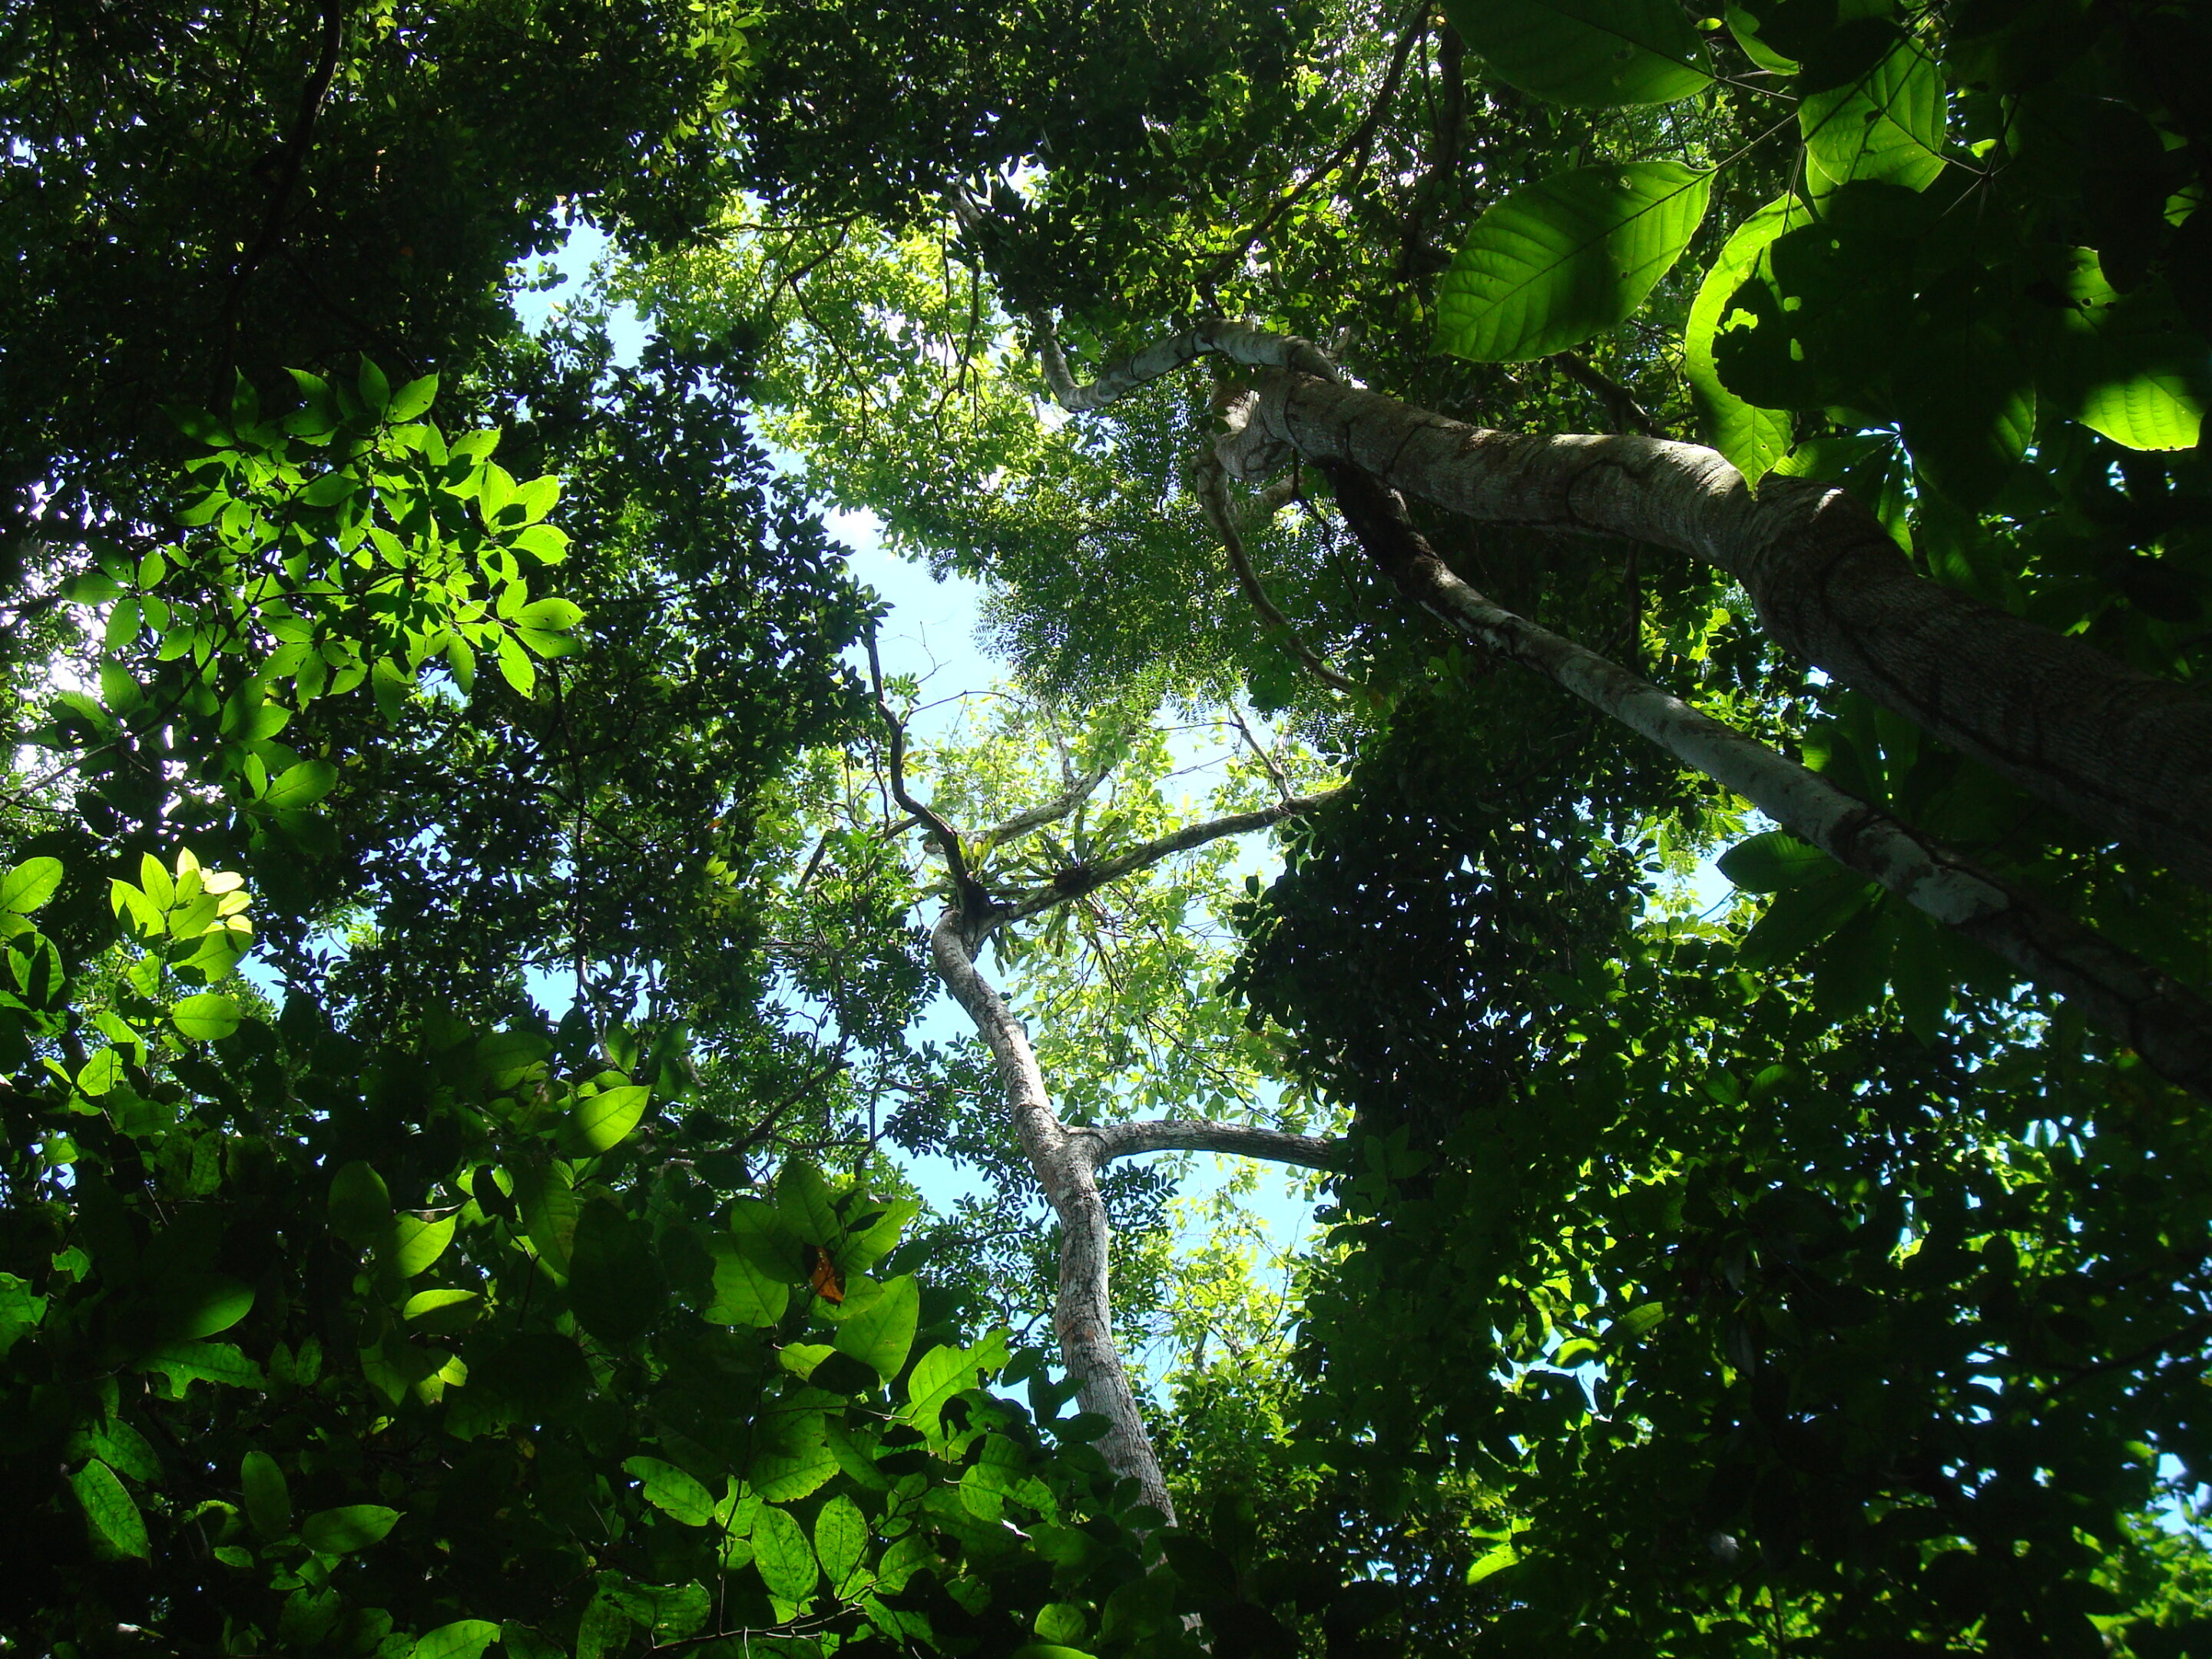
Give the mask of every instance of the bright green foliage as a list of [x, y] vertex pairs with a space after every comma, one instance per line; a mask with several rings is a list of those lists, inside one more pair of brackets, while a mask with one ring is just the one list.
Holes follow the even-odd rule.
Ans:
[[[737, 1200], [616, 1146], [573, 1165], [560, 1156], [578, 1090], [680, 1089], [669, 1070], [635, 1084], [569, 1072], [542, 1039], [450, 1027], [422, 1048], [372, 1047], [337, 1034], [296, 997], [273, 1025], [252, 1016], [207, 1048], [132, 1048], [112, 1088], [88, 1097], [60, 1069], [6, 1091], [9, 1191], [6, 1502], [16, 1516], [9, 1627], [42, 1646], [95, 1639], [125, 1614], [182, 1643], [211, 1629], [221, 1649], [430, 1655], [618, 1652], [646, 1632], [721, 1653], [804, 1633], [814, 1655], [891, 1646], [1003, 1654], [1023, 1645], [1048, 1601], [1091, 1618], [1143, 1569], [1078, 1424], [1061, 1447], [978, 1382], [997, 1372], [1054, 1398], [1038, 1355], [1010, 1358], [1003, 1336], [965, 1345], [911, 1273], [868, 1279], [914, 1210], [794, 1164], [777, 1179], [775, 1200]], [[72, 1000], [100, 963], [28, 971], [59, 948], [34, 927], [36, 868], [15, 878], [20, 916], [0, 1017], [14, 1042], [63, 1047], [111, 1015]], [[789, 1311], [738, 1329], [714, 1323], [715, 1243], [744, 1237]], [[576, 1199], [565, 1282], [546, 1271], [515, 1193], [556, 1169], [537, 1189]], [[1151, 1613], [1123, 1619], [1104, 1654], [1187, 1650], [1174, 1577], [1159, 1569]], [[845, 1268], [843, 1306], [793, 1294], [813, 1269], [804, 1244], [826, 1247]], [[165, 890], [235, 889], [188, 863]], [[732, 1226], [766, 1207], [774, 1224]]]
[[1631, 315], [1680, 256], [1705, 216], [1710, 185], [1709, 175], [1670, 161], [1571, 169], [1515, 191], [1480, 219], [1438, 288], [1438, 345], [1443, 349], [1478, 362], [1521, 362], [1575, 346]]
[[1692, 95], [1709, 83], [1710, 75], [1698, 66], [1698, 39], [1681, 8], [1671, 0], [1461, 0], [1446, 9], [1469, 46], [1500, 79], [1533, 95], [1569, 105], [1604, 106], [1668, 102]]

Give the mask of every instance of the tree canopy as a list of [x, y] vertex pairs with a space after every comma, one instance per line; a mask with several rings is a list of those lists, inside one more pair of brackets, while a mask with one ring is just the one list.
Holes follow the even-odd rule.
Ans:
[[[2212, 1654], [2212, 705], [2209, 17], [2183, 0], [1489, 0], [1227, 7], [153, 3], [39, 7], [6, 25], [0, 585], [14, 729], [0, 785], [0, 1476], [9, 1521], [0, 1644], [28, 1654], [1017, 1656], [2124, 1654]], [[882, 667], [884, 613], [824, 524], [871, 514], [890, 551], [978, 586], [1000, 679], [947, 716], [939, 685]], [[580, 224], [611, 239], [586, 289], [536, 326], [515, 306]], [[1303, 1171], [1318, 1225], [1273, 1239], [1246, 1203], [1259, 1165]]]

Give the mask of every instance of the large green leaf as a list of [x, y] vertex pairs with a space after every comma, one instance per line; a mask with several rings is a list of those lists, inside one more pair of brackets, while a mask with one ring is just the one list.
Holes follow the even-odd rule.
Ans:
[[58, 859], [38, 856], [18, 864], [0, 878], [0, 909], [19, 915], [32, 914], [44, 905], [58, 888], [64, 874], [64, 866]]
[[763, 1507], [755, 1520], [752, 1533], [755, 1566], [771, 1595], [787, 1603], [797, 1605], [812, 1594], [820, 1577], [815, 1552], [800, 1524], [782, 1508]]
[[2064, 301], [2056, 346], [2039, 384], [2064, 412], [2117, 443], [2138, 450], [2183, 450], [2197, 444], [2212, 388], [2202, 336], [2186, 327], [2164, 285], [2154, 283], [2123, 296], [2111, 287], [2093, 250], [2076, 248], [2064, 252], [2053, 284]]
[[544, 1165], [526, 1168], [516, 1174], [516, 1199], [527, 1237], [542, 1260], [556, 1273], [565, 1276], [568, 1269], [579, 1208], [572, 1171], [567, 1164], [556, 1160]]
[[215, 1041], [229, 1036], [236, 1030], [243, 1016], [235, 998], [222, 993], [202, 993], [183, 998], [172, 1011], [172, 1022], [182, 1035], [195, 1041]]
[[402, 1280], [411, 1279], [429, 1269], [449, 1246], [455, 1232], [456, 1219], [450, 1215], [435, 1220], [425, 1220], [410, 1214], [395, 1215], [376, 1247], [380, 1267]]
[[387, 1188], [379, 1174], [367, 1163], [356, 1161], [341, 1167], [332, 1176], [328, 1203], [331, 1230], [349, 1243], [365, 1248], [381, 1237], [392, 1218]]
[[1852, 180], [1890, 183], [1917, 191], [1933, 182], [1945, 166], [1941, 155], [1948, 106], [1942, 72], [1919, 41], [1900, 35], [1875, 64], [1841, 85], [1803, 97], [1797, 111], [1805, 148], [1807, 179], [1816, 196]]
[[97, 1546], [104, 1554], [146, 1559], [151, 1556], [150, 1542], [139, 1510], [119, 1479], [106, 1463], [94, 1459], [68, 1477]]
[[1698, 65], [1698, 40], [1678, 0], [1446, 0], [1445, 11], [1467, 43], [1501, 79], [1534, 96], [1569, 105], [1607, 106], [1663, 103], [1693, 95], [1709, 83], [1710, 77]]
[[381, 1505], [357, 1504], [322, 1510], [306, 1518], [300, 1529], [302, 1540], [317, 1553], [337, 1555], [358, 1552], [377, 1543], [388, 1534], [399, 1518], [398, 1510]]
[[715, 1236], [708, 1240], [713, 1261], [713, 1300], [702, 1316], [711, 1323], [763, 1328], [779, 1323], [788, 1306], [792, 1289], [784, 1279], [766, 1269], [737, 1238]]
[[647, 1233], [611, 1202], [598, 1199], [585, 1206], [575, 1226], [569, 1273], [570, 1308], [589, 1332], [612, 1346], [625, 1346], [648, 1329], [665, 1304], [665, 1290]]
[[884, 1281], [879, 1293], [862, 1310], [848, 1315], [839, 1326], [836, 1340], [836, 1349], [872, 1367], [888, 1382], [903, 1367], [918, 1325], [920, 1305], [919, 1285], [911, 1274]]
[[267, 1542], [287, 1536], [291, 1532], [292, 1506], [286, 1479], [276, 1459], [257, 1449], [246, 1453], [241, 1468], [241, 1486], [246, 1515], [256, 1532]]
[[1630, 316], [1681, 253], [1704, 217], [1712, 175], [1677, 163], [1656, 161], [1575, 168], [1516, 191], [1481, 216], [1439, 288], [1437, 342], [1443, 350], [1480, 362], [1525, 361], [1571, 348]]
[[830, 1190], [821, 1173], [805, 1160], [792, 1159], [781, 1169], [776, 1180], [777, 1206], [787, 1227], [805, 1243], [827, 1245], [842, 1238]]
[[481, 1620], [461, 1620], [437, 1627], [419, 1638], [410, 1651], [410, 1659], [479, 1659], [489, 1644], [501, 1638], [501, 1626]]
[[814, 1529], [815, 1554], [835, 1595], [847, 1595], [848, 1583], [865, 1556], [869, 1537], [867, 1521], [851, 1498], [841, 1494], [831, 1498], [817, 1515]]
[[177, 1279], [164, 1285], [161, 1291], [161, 1326], [167, 1338], [189, 1340], [214, 1336], [236, 1324], [251, 1311], [256, 1297], [252, 1286], [228, 1275], [202, 1274]]
[[627, 1138], [640, 1122], [648, 1103], [649, 1091], [644, 1085], [623, 1085], [579, 1099], [564, 1126], [563, 1137], [570, 1151], [586, 1155], [607, 1152]]
[[1794, 197], [1785, 197], [1764, 206], [1736, 228], [1707, 273], [1690, 311], [1684, 337], [1684, 371], [1711, 442], [1750, 480], [1756, 481], [1790, 450], [1793, 429], [1787, 413], [1758, 407], [1736, 396], [1721, 382], [1715, 357], [1714, 340], [1733, 296], [1750, 276], [1760, 252], [1778, 236], [1808, 222], [1808, 210]]
[[623, 1461], [623, 1468], [639, 1480], [641, 1494], [647, 1502], [685, 1527], [702, 1527], [714, 1516], [715, 1503], [707, 1488], [689, 1474], [659, 1459], [638, 1455]]
[[1866, 907], [1875, 890], [1863, 876], [1837, 864], [1828, 870], [1781, 892], [1740, 944], [1737, 960], [1753, 972], [1783, 967], [1827, 939]]
[[1834, 866], [1834, 861], [1823, 851], [1778, 830], [1753, 836], [1729, 848], [1716, 860], [1717, 869], [1738, 889], [1754, 893], [1775, 892], [1796, 886]]

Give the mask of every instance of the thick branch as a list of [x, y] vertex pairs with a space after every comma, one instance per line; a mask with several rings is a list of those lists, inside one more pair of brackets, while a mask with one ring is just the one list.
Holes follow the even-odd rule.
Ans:
[[1200, 822], [1128, 849], [1113, 858], [1063, 872], [1050, 886], [1018, 899], [993, 917], [994, 925], [1022, 920], [1081, 896], [1172, 855], [1227, 836], [1269, 827], [1286, 818], [1310, 812], [1341, 793], [1341, 787], [1316, 794], [1291, 797], [1264, 808]]
[[1046, 373], [1065, 408], [1091, 409], [1209, 351], [1265, 369], [1246, 427], [1223, 453], [1233, 477], [1254, 481], [1285, 454], [1352, 465], [1405, 494], [1480, 521], [1618, 537], [1689, 552], [1741, 582], [1774, 641], [2100, 831], [2136, 842], [2199, 884], [2212, 889], [2212, 697], [2122, 666], [2093, 648], [1920, 577], [1874, 514], [1839, 486], [1769, 475], [1756, 492], [1723, 456], [1706, 447], [1638, 436], [1522, 435], [1482, 430], [1345, 384], [1338, 372], [1297, 366], [1310, 344], [1241, 325], [1204, 324], [1109, 368], [1091, 387], [1076, 387], [1041, 319]]
[[1042, 313], [1030, 314], [1038, 339], [1041, 362], [1055, 399], [1067, 412], [1079, 413], [1102, 408], [1148, 382], [1208, 355], [1218, 355], [1251, 367], [1282, 368], [1340, 384], [1342, 373], [1317, 346], [1302, 338], [1273, 333], [1242, 322], [1212, 319], [1147, 347], [1133, 356], [1109, 365], [1092, 383], [1075, 384], [1052, 328]]
[[2100, 1024], [2132, 1048], [2160, 1074], [2203, 1097], [2212, 1100], [2212, 1009], [2188, 988], [2042, 902], [1991, 878], [1933, 841], [1754, 739], [1717, 721], [1603, 658], [1495, 605], [1455, 575], [1408, 522], [1401, 499], [1352, 466], [1326, 465], [1346, 520], [1371, 557], [1407, 593], [1467, 637], [1531, 667], [1753, 802], [1785, 829], [1875, 881], [1924, 914], [1990, 948], [2040, 987], [2078, 1000]]
[[1169, 1151], [1212, 1152], [1322, 1170], [1340, 1169], [1345, 1157], [1345, 1144], [1340, 1140], [1303, 1135], [1237, 1123], [1188, 1120], [1121, 1122], [1070, 1132], [1088, 1140], [1094, 1169], [1122, 1157]]
[[980, 846], [995, 849], [1042, 828], [1067, 817], [1086, 801], [1113, 771], [1116, 763], [1109, 760], [1093, 772], [1078, 779], [1061, 795], [1047, 803], [1017, 813], [979, 838]]

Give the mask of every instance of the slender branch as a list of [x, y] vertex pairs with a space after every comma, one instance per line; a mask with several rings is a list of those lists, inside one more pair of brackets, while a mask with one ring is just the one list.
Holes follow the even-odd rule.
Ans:
[[1656, 439], [1663, 435], [1655, 421], [1626, 388], [1573, 351], [1554, 353], [1550, 361], [1599, 399], [1612, 420], [1616, 431], [1632, 430]]
[[1332, 689], [1348, 695], [1364, 695], [1364, 689], [1331, 668], [1303, 639], [1287, 617], [1271, 600], [1249, 560], [1237, 523], [1237, 516], [1228, 495], [1226, 474], [1209, 450], [1194, 468], [1199, 496], [1223, 544], [1240, 586], [1251, 605], [1271, 628], [1276, 630], [1308, 673]]
[[1273, 226], [1316, 185], [1331, 175], [1356, 151], [1361, 155], [1361, 171], [1376, 131], [1400, 82], [1412, 48], [1425, 30], [1429, 8], [1425, 4], [1416, 8], [1400, 33], [1386, 76], [1364, 119], [1324, 160], [1274, 203], [1262, 216], [1218, 258], [1202, 282], [1216, 281], [1227, 273]]
[[889, 732], [890, 785], [894, 799], [926, 828], [945, 860], [953, 886], [965, 904], [981, 890], [970, 872], [957, 831], [931, 807], [910, 794], [904, 774], [906, 753], [904, 724], [892, 709], [886, 697], [873, 630], [866, 637], [866, 645], [875, 702]]
[[1074, 813], [1112, 773], [1117, 762], [1109, 760], [1091, 774], [1078, 778], [1057, 799], [1017, 813], [979, 838], [979, 846], [985, 849], [995, 849]]
[[[291, 130], [284, 140], [279, 167], [256, 239], [233, 271], [218, 322], [223, 371], [230, 368], [234, 349], [236, 324], [248, 283], [281, 238], [284, 214], [304, 167], [316, 124], [332, 82], [343, 46], [345, 9], [342, 0], [323, 0], [319, 58], [305, 85]], [[215, 391], [218, 399], [228, 395], [222, 374]]]
[[1023, 920], [1079, 897], [1170, 856], [1224, 837], [1267, 828], [1285, 819], [1310, 812], [1340, 796], [1344, 786], [1315, 794], [1292, 797], [1267, 807], [1196, 823], [1094, 864], [1077, 866], [1059, 873], [1050, 886], [1015, 900], [994, 914], [993, 927]]
[[2039, 986], [2078, 1000], [2094, 1020], [2137, 1052], [2153, 1070], [2203, 1098], [2212, 1100], [2212, 1008], [2186, 987], [2041, 901], [1988, 875], [1943, 846], [1735, 728], [1723, 725], [1598, 654], [1494, 605], [1454, 574], [1409, 522], [1402, 498], [1353, 466], [1325, 465], [1347, 523], [1370, 556], [1405, 592], [1460, 633], [1543, 674], [1752, 802], [1784, 828], [1928, 915], [1995, 951]]
[[1341, 1140], [1297, 1134], [1244, 1124], [1194, 1120], [1159, 1120], [1123, 1122], [1070, 1131], [1087, 1141], [1093, 1169], [1123, 1157], [1166, 1151], [1203, 1151], [1240, 1156], [1316, 1169], [1332, 1170], [1342, 1167], [1346, 1146]]

